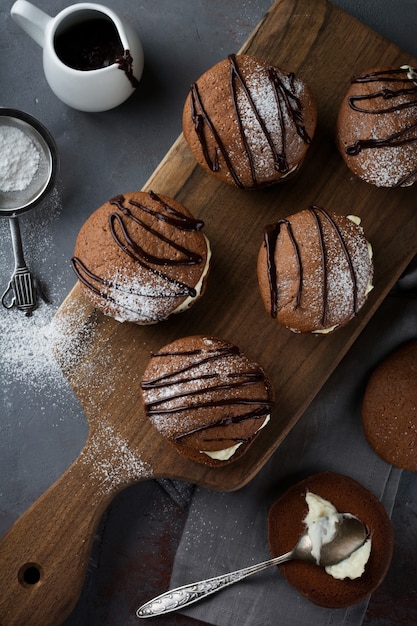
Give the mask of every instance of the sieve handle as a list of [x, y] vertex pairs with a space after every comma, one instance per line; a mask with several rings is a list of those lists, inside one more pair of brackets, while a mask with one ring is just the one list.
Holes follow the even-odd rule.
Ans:
[[1, 302], [4, 307], [8, 309], [15, 307], [20, 310], [24, 311], [27, 316], [31, 316], [33, 311], [37, 306], [37, 294], [46, 302], [48, 301], [39, 283], [26, 266], [24, 256], [20, 228], [17, 216], [15, 216], [9, 219], [15, 263], [15, 269], [6, 291], [2, 295]]
[[26, 265], [24, 257], [22, 241], [20, 227], [18, 218], [15, 216], [9, 218], [10, 229], [13, 249], [15, 265], [15, 270], [20, 269], [26, 269]]

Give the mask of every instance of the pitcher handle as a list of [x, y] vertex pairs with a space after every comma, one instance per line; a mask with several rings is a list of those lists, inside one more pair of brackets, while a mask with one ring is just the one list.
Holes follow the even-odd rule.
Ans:
[[46, 27], [52, 18], [47, 14], [26, 0], [16, 0], [11, 9], [11, 16], [16, 23], [38, 44], [42, 47], [44, 46], [45, 34]]

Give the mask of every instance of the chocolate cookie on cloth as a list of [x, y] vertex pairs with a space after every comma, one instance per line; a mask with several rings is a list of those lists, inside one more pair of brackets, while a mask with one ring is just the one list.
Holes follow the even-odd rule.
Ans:
[[253, 442], [259, 432], [269, 422], [273, 403], [273, 391], [269, 378], [262, 367], [242, 354], [235, 345], [218, 338], [199, 335], [179, 339], [165, 346], [152, 355], [143, 375], [141, 386], [141, 392], [146, 414], [154, 426], [180, 454], [199, 463], [215, 467], [230, 463], [241, 457]]
[[379, 364], [373, 372], [368, 382], [365, 392], [362, 405], [362, 422], [365, 435], [369, 443], [378, 455], [389, 463], [406, 470], [417, 471], [417, 340], [413, 340], [406, 343]]
[[306, 494], [308, 490], [333, 504], [339, 513], [349, 513], [359, 518], [368, 529], [372, 542], [371, 552], [363, 574], [358, 578], [337, 579], [326, 572], [324, 568], [311, 562], [291, 561], [278, 566], [282, 574], [295, 589], [313, 603], [327, 608], [342, 608], [358, 603], [370, 595], [383, 581], [391, 561], [393, 550], [393, 529], [389, 518], [381, 502], [370, 492], [357, 482], [349, 477], [331, 472], [323, 472], [311, 476], [289, 488], [270, 508], [268, 518], [268, 541], [272, 557], [283, 554], [292, 549], [305, 529], [304, 521], [308, 512]]
[[208, 70], [192, 85], [184, 106], [182, 122], [184, 136], [197, 162], [207, 171], [226, 183], [247, 190], [259, 188], [279, 182], [295, 174], [301, 166], [314, 134], [317, 120], [317, 111], [314, 97], [308, 86], [292, 73], [274, 67], [249, 55], [231, 55]]

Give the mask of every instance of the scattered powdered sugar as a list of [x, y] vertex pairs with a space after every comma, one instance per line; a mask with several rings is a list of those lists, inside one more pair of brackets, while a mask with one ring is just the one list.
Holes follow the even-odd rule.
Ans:
[[48, 335], [54, 310], [44, 305], [36, 310], [36, 314], [28, 318], [17, 310], [7, 311], [2, 308], [0, 312], [1, 344], [2, 363], [7, 367], [8, 375], [17, 381], [27, 384], [39, 385], [50, 376], [55, 377], [58, 372], [57, 365], [52, 353]]
[[[59, 275], [54, 275], [54, 285], [47, 285], [47, 294], [54, 304], [45, 304], [39, 298], [39, 305], [31, 317], [27, 317], [20, 311], [15, 308], [9, 309], [0, 306], [0, 368], [3, 384], [7, 392], [8, 381], [13, 381], [37, 388], [44, 388], [49, 384], [62, 379], [62, 374], [53, 356], [50, 341], [50, 326], [58, 306], [55, 301], [57, 297], [54, 289], [59, 287]], [[23, 243], [27, 264], [43, 285], [42, 270], [37, 269], [46, 263], [52, 262], [54, 255], [54, 245], [52, 235], [51, 223], [58, 218], [61, 211], [61, 205], [59, 193], [55, 190], [50, 196], [45, 207], [36, 209], [30, 214], [25, 215], [21, 223]], [[0, 251], [0, 263], [3, 269], [10, 268], [10, 277], [13, 272], [12, 247], [8, 220], [0, 220], [0, 237], [2, 244]], [[6, 283], [0, 286], [0, 293], [6, 291], [8, 279], [3, 279]], [[51, 268], [43, 269], [52, 275]]]
[[[30, 318], [16, 308], [6, 309], [0, 305], [0, 369], [7, 394], [8, 381], [21, 384], [29, 388], [46, 391], [49, 387], [54, 394], [64, 381], [61, 366], [67, 371], [81, 363], [88, 343], [88, 336], [94, 331], [95, 323], [90, 318], [88, 326], [82, 326], [83, 312], [83, 304], [76, 300], [70, 301], [65, 305], [65, 314], [55, 316], [63, 298], [59, 295], [61, 275], [55, 271], [56, 251], [51, 226], [53, 221], [58, 219], [62, 208], [58, 192], [55, 189], [49, 197], [45, 206], [26, 215], [22, 223], [23, 244], [28, 266], [41, 283], [51, 302], [46, 304], [38, 297], [38, 306]], [[8, 220], [0, 220], [0, 238], [3, 244], [0, 250], [0, 263], [4, 269], [10, 266], [10, 276], [13, 271], [13, 264]], [[7, 289], [7, 283], [0, 286], [0, 291]], [[44, 279], [45, 275], [54, 279]]]
[[[93, 480], [97, 482], [97, 498], [116, 491], [118, 485], [126, 485], [149, 476], [152, 471], [147, 463], [141, 460], [139, 451], [133, 450], [110, 423], [103, 410], [108, 395], [114, 391], [111, 384], [103, 386], [103, 380], [97, 373], [96, 363], [89, 357], [89, 351], [101, 340], [97, 330], [99, 317], [91, 306], [82, 299], [68, 297], [61, 307], [62, 298], [59, 294], [59, 283], [62, 277], [54, 270], [57, 252], [54, 243], [51, 222], [57, 219], [61, 210], [59, 195], [55, 190], [48, 199], [46, 206], [34, 211], [37, 215], [27, 214], [22, 222], [22, 232], [28, 265], [45, 285], [53, 304], [46, 304], [42, 300], [30, 318], [15, 308], [7, 309], [0, 305], [0, 369], [3, 393], [2, 403], [4, 420], [10, 420], [6, 428], [13, 428], [14, 424], [25, 424], [39, 414], [54, 408], [54, 413], [60, 421], [68, 419], [74, 395], [68, 384], [66, 376], [71, 379], [75, 372], [82, 388], [92, 392], [91, 411], [101, 410], [94, 422], [94, 436], [90, 437], [81, 453], [80, 462], [86, 464]], [[13, 267], [8, 220], [0, 220], [0, 237], [3, 244], [0, 249], [0, 262], [3, 268]], [[114, 366], [111, 350], [104, 340], [99, 345], [100, 367], [108, 370]], [[53, 276], [53, 280], [43, 280], [42, 264], [47, 276]], [[74, 410], [77, 419], [81, 409], [77, 404]], [[28, 410], [36, 401], [36, 411]]]
[[131, 449], [127, 441], [122, 438], [108, 422], [105, 415], [101, 415], [93, 436], [84, 448], [80, 455], [80, 462], [88, 466], [91, 470], [89, 477], [97, 483], [96, 492], [98, 496], [104, 496], [113, 492], [122, 485], [127, 485], [136, 481], [143, 480], [152, 476], [152, 468], [148, 463], [140, 459], [139, 455]]
[[[54, 241], [52, 223], [58, 219], [62, 209], [59, 193], [55, 189], [42, 205], [23, 217], [21, 225], [25, 257], [29, 268], [40, 281], [50, 301], [46, 304], [38, 297], [38, 306], [30, 318], [16, 308], [6, 309], [0, 305], [0, 371], [3, 393], [2, 401], [4, 414], [12, 414], [21, 400], [15, 398], [18, 393], [20, 398], [28, 396], [32, 402], [38, 402], [37, 410], [52, 404], [57, 408], [56, 414], [68, 415], [68, 405], [75, 402], [64, 373], [82, 365], [86, 384], [91, 384], [93, 372], [87, 372], [88, 366], [92, 371], [94, 365], [82, 362], [95, 326], [95, 319], [88, 319], [88, 326], [82, 322], [84, 316], [83, 305], [76, 300], [68, 302], [65, 307], [65, 314], [55, 315], [62, 302], [62, 284], [65, 275], [55, 270], [58, 252]], [[13, 257], [8, 219], [0, 221], [0, 263], [3, 269], [3, 283], [0, 287], [1, 294], [6, 290], [8, 281], [13, 271]]]
[[[47, 390], [51, 394], [61, 395], [64, 383], [63, 371], [76, 370], [81, 387], [91, 392], [90, 401], [90, 409], [94, 412], [93, 429], [92, 435], [80, 453], [79, 462], [88, 466], [89, 477], [96, 485], [95, 492], [98, 500], [102, 497], [113, 493], [123, 486], [148, 478], [152, 475], [151, 465], [141, 459], [139, 451], [134, 451], [125, 440], [110, 423], [110, 419], [103, 412], [107, 398], [114, 390], [111, 385], [106, 384], [104, 390], [102, 377], [97, 376], [97, 368], [94, 360], [85, 357], [92, 344], [96, 345], [97, 318], [93, 316], [85, 320], [85, 311], [79, 301], [75, 299], [66, 302], [64, 310], [54, 317], [55, 309], [44, 305], [30, 318], [16, 314], [14, 324], [4, 325], [7, 332], [2, 337], [3, 355], [2, 366], [6, 365], [12, 372], [13, 378], [21, 381], [24, 386], [33, 385], [40, 392]], [[100, 353], [100, 367], [105, 368], [115, 367], [110, 351], [103, 349]], [[7, 312], [2, 312], [1, 321]]]
[[21, 191], [27, 188], [38, 170], [40, 155], [34, 144], [28, 135], [18, 128], [7, 126], [0, 126], [0, 190], [6, 192]]

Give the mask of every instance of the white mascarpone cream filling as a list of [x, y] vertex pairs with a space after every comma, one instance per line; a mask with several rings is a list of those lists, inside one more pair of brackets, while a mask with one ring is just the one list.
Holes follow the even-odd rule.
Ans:
[[[224, 449], [212, 451], [207, 451], [201, 450], [200, 452], [216, 460], [229, 460], [240, 446], [241, 446], [243, 442], [240, 442], [232, 446]], [[265, 427], [270, 420], [270, 415], [267, 415], [264, 420], [262, 424], [256, 432], [255, 434]]]
[[307, 492], [306, 497], [306, 501], [308, 505], [308, 513], [304, 521], [308, 529], [308, 533], [312, 544], [311, 554], [315, 559], [317, 564], [320, 565], [320, 555], [322, 546], [332, 541], [336, 533], [336, 527], [339, 522], [339, 515], [335, 507], [329, 502], [316, 495], [311, 492]]
[[210, 244], [206, 236], [203, 235], [206, 242], [207, 250], [207, 254], [206, 263], [200, 278], [195, 286], [196, 296], [189, 296], [175, 309], [173, 311], [174, 314], [179, 313], [187, 309], [195, 299], [199, 297], [201, 293], [204, 280], [208, 272], [210, 264], [211, 254], [211, 249]]
[[290, 175], [299, 168], [300, 164], [297, 164], [291, 168], [288, 172], [284, 173], [281, 177], [282, 180]]
[[[327, 334], [332, 332], [338, 325], [337, 324], [330, 327], [323, 329], [316, 330], [312, 331], [312, 334]], [[353, 215], [349, 215], [346, 217], [354, 223], [359, 226], [361, 222], [361, 218], [357, 216]], [[368, 240], [367, 243], [369, 258], [372, 262], [373, 255], [373, 251], [371, 245]], [[367, 296], [374, 287], [371, 281], [369, 281], [365, 291], [365, 296]]]
[[326, 572], [336, 579], [343, 579], [348, 578], [352, 579], [359, 578], [364, 572], [365, 566], [369, 559], [371, 551], [372, 543], [370, 538], [368, 538], [363, 545], [346, 559], [337, 564], [325, 568]]
[[408, 65], [403, 65], [399, 68], [402, 69], [407, 70], [407, 77], [411, 80], [417, 84], [417, 71], [412, 67]]
[[[321, 547], [330, 542], [334, 538], [336, 531], [336, 527], [341, 515], [331, 503], [311, 492], [307, 492], [306, 496], [306, 500], [309, 510], [304, 522], [308, 528], [308, 532], [312, 545], [311, 553], [319, 566], [320, 558]], [[359, 578], [364, 572], [365, 566], [369, 558], [371, 550], [371, 539], [368, 538], [365, 543], [348, 557], [338, 564], [326, 567], [325, 571], [333, 577], [337, 579], [351, 578], [352, 579]]]

